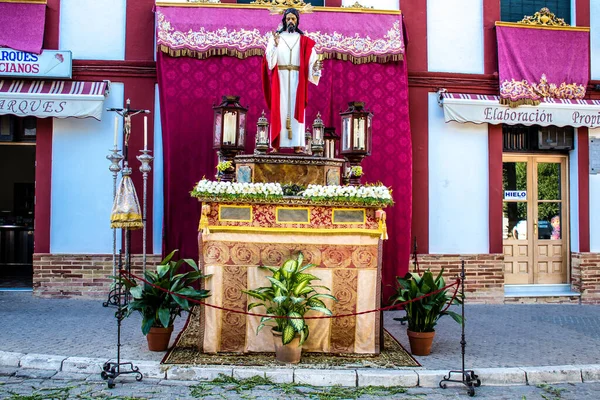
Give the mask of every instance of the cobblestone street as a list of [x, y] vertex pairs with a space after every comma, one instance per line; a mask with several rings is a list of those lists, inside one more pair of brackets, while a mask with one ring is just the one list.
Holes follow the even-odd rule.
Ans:
[[[0, 398], [16, 400], [77, 399], [217, 399], [315, 399], [319, 400], [348, 399], [416, 399], [439, 400], [469, 398], [462, 386], [446, 389], [408, 388], [379, 389], [375, 388], [319, 388], [288, 385], [262, 385], [258, 386], [238, 384], [196, 384], [188, 382], [172, 382], [152, 380], [148, 379], [142, 382], [122, 381], [113, 389], [107, 389], [106, 384], [96, 376], [90, 376], [88, 381], [52, 379], [32, 379], [0, 376]], [[503, 400], [596, 400], [600, 391], [600, 382], [587, 384], [566, 384], [531, 386], [485, 387], [476, 388], [476, 398]]]

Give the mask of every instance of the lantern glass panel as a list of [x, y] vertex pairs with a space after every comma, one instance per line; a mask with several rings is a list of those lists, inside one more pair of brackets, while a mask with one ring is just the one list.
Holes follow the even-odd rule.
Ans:
[[350, 150], [350, 145], [351, 125], [351, 121], [352, 117], [350, 116], [345, 116], [343, 117], [342, 126], [342, 151]]
[[218, 112], [215, 112], [215, 123], [214, 130], [215, 128], [214, 135], [214, 146], [220, 146], [221, 144], [222, 122], [222, 115], [220, 111], [216, 111]]
[[224, 120], [223, 140], [223, 144], [229, 146], [234, 146], [235, 144], [236, 133], [237, 123], [237, 112], [233, 111], [225, 111]]
[[315, 144], [323, 144], [323, 128], [319, 127], [315, 127], [314, 130], [314, 140]]
[[367, 150], [370, 154], [371, 150], [372, 140], [372, 115], [369, 115], [367, 118], [367, 130], [366, 134], [367, 142]]
[[266, 126], [259, 126], [257, 130], [257, 134], [256, 139], [257, 144], [264, 144], [267, 142], [266, 137]]
[[365, 117], [359, 117], [354, 119], [354, 124], [353, 147], [354, 150], [365, 150], [365, 130], [366, 126], [365, 122]]
[[242, 147], [244, 147], [245, 143], [245, 137], [246, 131], [245, 133], [246, 121], [246, 114], [244, 113], [240, 113], [239, 116], [239, 122], [238, 139], [237, 146]]

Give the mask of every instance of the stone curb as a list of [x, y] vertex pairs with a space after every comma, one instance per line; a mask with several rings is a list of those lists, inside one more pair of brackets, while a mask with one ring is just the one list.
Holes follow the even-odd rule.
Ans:
[[[275, 383], [309, 384], [315, 386], [392, 386], [437, 388], [441, 379], [448, 374], [449, 370], [429, 370], [421, 368], [392, 370], [388, 369], [335, 369], [331, 370], [283, 367], [279, 368], [208, 366], [204, 367], [181, 365], [162, 365], [156, 361], [131, 361], [145, 377], [166, 385], [193, 385], [199, 382], [213, 380], [221, 374], [239, 379], [244, 379], [256, 376], [266, 377]], [[0, 351], [0, 375], [12, 375], [24, 377], [36, 377], [44, 379], [75, 379], [100, 380], [101, 367], [106, 360], [97, 358], [72, 357]], [[474, 369], [484, 386], [501, 386], [600, 382], [600, 364], [576, 365]], [[453, 375], [452, 379], [460, 379], [460, 375]]]

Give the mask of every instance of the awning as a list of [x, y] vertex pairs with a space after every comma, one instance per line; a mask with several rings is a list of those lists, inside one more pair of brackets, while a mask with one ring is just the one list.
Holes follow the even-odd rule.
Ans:
[[562, 127], [567, 126], [596, 128], [600, 127], [600, 100], [574, 100], [545, 98], [538, 106], [524, 105], [514, 108], [499, 104], [499, 96], [467, 94], [442, 93], [442, 98], [445, 122], [454, 121], [462, 123], [470, 122], [480, 124], [484, 123], [516, 125], [520, 124], [528, 126], [534, 125], [545, 126], [552, 125]]
[[42, 49], [45, 22], [46, 0], [10, 1], [4, 0], [0, 0], [0, 46], [31, 53], [40, 54]]
[[0, 115], [9, 114], [19, 116], [33, 116], [43, 118], [47, 117], [64, 118], [70, 117], [83, 118], [90, 117], [100, 120], [103, 108], [103, 103], [109, 91], [110, 81], [98, 82], [66, 81], [19, 80], [0, 80]]

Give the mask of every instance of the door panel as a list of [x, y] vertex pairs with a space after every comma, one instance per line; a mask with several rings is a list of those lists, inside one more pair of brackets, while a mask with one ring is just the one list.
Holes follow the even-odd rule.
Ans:
[[513, 156], [506, 155], [503, 159], [503, 187], [504, 191], [503, 214], [503, 251], [505, 258], [505, 284], [553, 284], [566, 283], [568, 278], [567, 262], [568, 246], [568, 231], [560, 229], [564, 226], [568, 226], [568, 213], [562, 211], [568, 210], [566, 191], [566, 156]]

